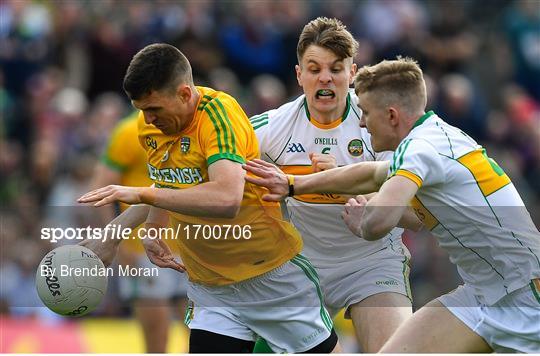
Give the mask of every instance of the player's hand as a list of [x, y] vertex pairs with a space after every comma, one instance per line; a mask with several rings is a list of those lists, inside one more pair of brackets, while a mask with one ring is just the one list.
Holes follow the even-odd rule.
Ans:
[[314, 173], [331, 169], [336, 168], [337, 166], [336, 158], [332, 154], [314, 153], [309, 153], [309, 157], [312, 163], [312, 168]]
[[110, 265], [114, 259], [118, 251], [118, 244], [111, 240], [103, 241], [100, 239], [86, 239], [77, 244], [88, 248], [91, 250], [100, 258], [104, 265], [106, 267]]
[[342, 213], [342, 217], [345, 223], [351, 231], [357, 236], [363, 238], [361, 228], [365, 207], [368, 201], [363, 195], [359, 195], [355, 197], [348, 200], [344, 207], [344, 211]]
[[151, 239], [147, 238], [142, 240], [146, 253], [151, 262], [159, 267], [164, 268], [171, 268], [177, 271], [182, 273], [186, 271], [186, 269], [184, 265], [175, 260], [175, 257], [172, 253], [168, 245], [163, 240], [157, 239]]
[[144, 188], [138, 187], [129, 187], [117, 185], [109, 185], [89, 192], [80, 197], [77, 201], [80, 203], [95, 203], [94, 206], [98, 207], [118, 201], [130, 204], [138, 204], [142, 202], [141, 195], [141, 190]]
[[254, 159], [241, 166], [247, 171], [256, 175], [257, 177], [246, 175], [245, 180], [249, 182], [266, 188], [269, 190], [269, 194], [264, 195], [262, 199], [265, 201], [280, 201], [288, 196], [289, 190], [287, 175], [276, 166], [260, 159]]

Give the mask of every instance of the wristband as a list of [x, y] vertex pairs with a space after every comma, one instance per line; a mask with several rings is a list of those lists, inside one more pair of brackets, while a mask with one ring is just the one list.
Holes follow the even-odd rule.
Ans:
[[288, 196], [291, 197], [295, 196], [294, 195], [294, 176], [292, 175], [287, 175], [288, 184], [289, 190]]

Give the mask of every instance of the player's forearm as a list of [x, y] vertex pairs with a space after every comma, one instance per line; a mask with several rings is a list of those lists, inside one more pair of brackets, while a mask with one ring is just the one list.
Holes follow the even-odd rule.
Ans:
[[234, 218], [239, 211], [242, 199], [242, 192], [239, 193], [226, 187], [222, 187], [216, 182], [209, 182], [185, 189], [153, 188], [141, 188], [141, 202], [163, 209], [191, 216], [198, 216], [222, 218]]
[[353, 195], [370, 193], [378, 190], [386, 178], [386, 174], [389, 164], [388, 162], [363, 162], [303, 176], [295, 176], [295, 194], [322, 193], [349, 194]]
[[[397, 225], [398, 227], [415, 231], [420, 231], [424, 225], [417, 216], [412, 208], [409, 205], [404, 211]], [[377, 195], [377, 191], [373, 193], [363, 195], [368, 202]]]
[[399, 225], [400, 222], [406, 222], [406, 220], [401, 221], [402, 218], [407, 208], [406, 206], [386, 206], [379, 201], [378, 201], [377, 197], [373, 197], [366, 205], [362, 220], [361, 231], [362, 238], [369, 241], [375, 241], [385, 236], [394, 228]]
[[[140, 225], [146, 221], [150, 208], [150, 206], [143, 204], [138, 205], [132, 205], [121, 214], [119, 215], [108, 224], [118, 226], [122, 229], [128, 228], [132, 230], [136, 229]], [[119, 244], [124, 239], [109, 239], [104, 242], [113, 241], [109, 243]]]
[[[103, 262], [107, 266], [111, 264], [117, 253], [119, 245], [125, 239], [112, 238], [107, 239], [85, 239], [79, 244], [88, 248], [95, 252]], [[108, 224], [114, 224], [121, 229], [129, 228], [134, 229], [145, 221], [147, 215], [150, 207], [146, 205], [137, 205], [129, 208]]]

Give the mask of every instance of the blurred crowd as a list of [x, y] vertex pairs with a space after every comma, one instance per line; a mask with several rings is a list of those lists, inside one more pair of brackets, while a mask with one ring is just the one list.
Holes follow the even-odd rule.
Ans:
[[[122, 79], [130, 59], [141, 47], [154, 42], [166, 42], [177, 46], [191, 60], [196, 84], [223, 90], [237, 98], [250, 116], [278, 106], [300, 94], [294, 72], [298, 35], [308, 21], [318, 16], [337, 17], [345, 23], [361, 44], [356, 61], [359, 66], [402, 55], [417, 58], [427, 76], [429, 108], [480, 142], [513, 180], [538, 227], [540, 223], [540, 2], [536, 0], [439, 0], [291, 1], [287, 0], [183, 1], [161, 0], [60, 0], [54, 1], [4, 0], [0, 4], [0, 194], [1, 208], [0, 311], [13, 313], [17, 306], [37, 305], [33, 279], [37, 263], [53, 245], [39, 239], [39, 226], [87, 226], [88, 214], [76, 207], [75, 199], [87, 190], [90, 178], [113, 126], [132, 110], [122, 90]], [[406, 241], [413, 255], [412, 287], [416, 305], [421, 306], [430, 298], [454, 288], [460, 281], [431, 237], [406, 235]], [[115, 308], [113, 296], [100, 313], [118, 316], [121, 308]]]

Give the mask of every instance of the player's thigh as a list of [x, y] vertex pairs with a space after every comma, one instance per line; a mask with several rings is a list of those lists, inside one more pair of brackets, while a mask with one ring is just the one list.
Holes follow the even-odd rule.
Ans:
[[281, 353], [318, 352], [330, 353], [334, 348], [337, 342], [331, 318], [324, 306], [322, 292], [316, 271], [309, 261], [305, 257], [298, 255], [282, 266], [273, 273], [264, 277], [264, 281], [260, 279], [241, 286], [242, 296], [252, 295], [248, 299], [256, 302], [251, 302], [252, 308], [246, 309], [242, 312], [243, 318], [250, 327], [256, 334], [265, 339], [269, 347], [275, 352]]
[[354, 325], [357, 338], [363, 352], [370, 353], [377, 352], [397, 329], [403, 323], [412, 315], [412, 307], [409, 298], [402, 294], [396, 293], [380, 293], [371, 296], [349, 307], [350, 315]]
[[380, 351], [382, 353], [435, 353], [439, 352], [450, 353], [465, 353], [488, 352], [492, 351], [486, 342], [453, 314], [436, 299], [423, 307], [416, 312], [400, 326], [397, 330], [385, 344]]
[[255, 341], [258, 336], [264, 338], [271, 349], [278, 353], [286, 352], [291, 353], [308, 351], [321, 344], [326, 347], [325, 352], [330, 353], [336, 344], [323, 343], [332, 335], [333, 323], [324, 306], [321, 289], [316, 271], [305, 257], [298, 255], [281, 266], [260, 276], [232, 285], [213, 287], [190, 283], [189, 294], [194, 304], [187, 313], [186, 322], [190, 329], [199, 329], [244, 340]]
[[[369, 301], [372, 296], [383, 294], [401, 294], [405, 299], [410, 300], [411, 298], [408, 274], [409, 269], [407, 256], [404, 252], [385, 249], [372, 254], [360, 263], [356, 260], [347, 261], [339, 264], [332, 268], [319, 268], [325, 298], [325, 302], [329, 310], [333, 315], [343, 308], [346, 308], [345, 318], [350, 320], [350, 307], [363, 301]], [[410, 306], [410, 302], [405, 301], [402, 306]], [[393, 303], [392, 299], [386, 302], [382, 299], [381, 303]]]

